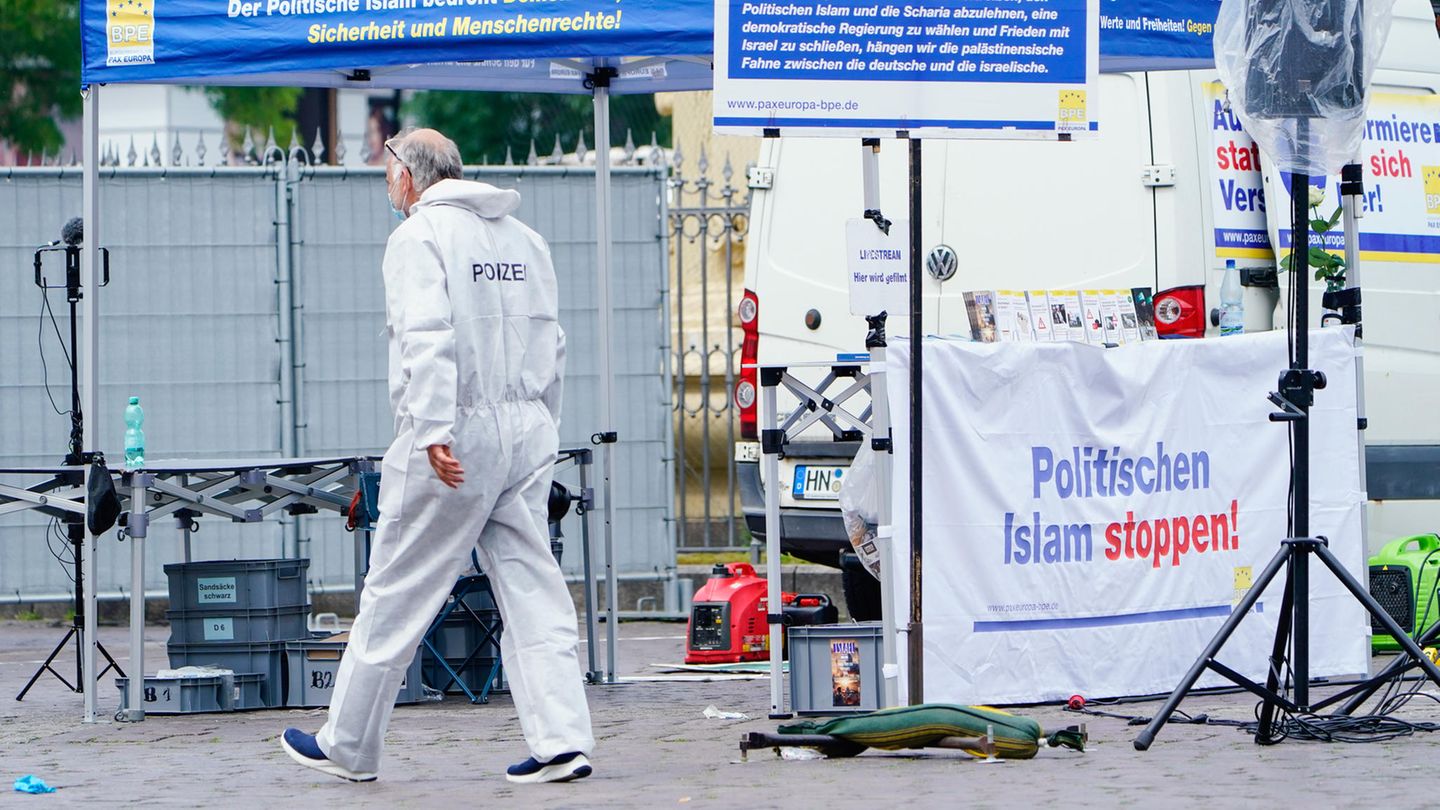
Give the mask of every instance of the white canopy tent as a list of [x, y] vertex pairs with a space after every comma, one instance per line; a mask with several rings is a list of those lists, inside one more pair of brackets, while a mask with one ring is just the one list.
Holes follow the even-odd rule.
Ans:
[[[98, 124], [104, 85], [114, 83], [161, 83], [582, 93], [593, 96], [596, 152], [596, 279], [598, 288], [601, 398], [593, 440], [600, 445], [607, 597], [613, 611], [617, 587], [611, 557], [614, 510], [612, 442], [616, 441], [612, 369], [610, 138], [609, 98], [613, 94], [705, 89], [711, 85], [709, 2], [628, 0], [625, 10], [593, 0], [580, 0], [561, 12], [508, 6], [466, 7], [466, 17], [435, 6], [387, 12], [381, 26], [356, 3], [272, 3], [262, 16], [259, 4], [227, 4], [222, 0], [171, 0], [154, 12], [148, 4], [84, 0], [81, 9], [83, 64], [83, 216], [87, 233], [81, 256], [81, 286], [84, 291], [80, 361], [81, 413], [98, 414], [99, 367], [100, 251], [105, 239], [105, 218], [98, 198], [99, 153]], [[82, 664], [86, 723], [96, 720], [96, 615], [94, 589], [87, 590]], [[86, 538], [82, 576], [93, 583], [97, 537]], [[143, 599], [131, 599], [131, 628], [143, 626]], [[132, 543], [133, 566], [143, 560], [143, 537]], [[84, 432], [84, 451], [96, 451], [95, 430]], [[610, 627], [610, 670], [613, 678], [614, 628]], [[372, 41], [382, 29], [392, 35], [387, 41]], [[413, 36], [427, 31], [429, 42], [420, 45]]]

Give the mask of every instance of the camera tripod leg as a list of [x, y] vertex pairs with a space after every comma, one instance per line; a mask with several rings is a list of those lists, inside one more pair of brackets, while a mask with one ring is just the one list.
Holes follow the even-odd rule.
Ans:
[[[1282, 683], [1284, 663], [1295, 614], [1294, 609], [1296, 590], [1293, 586], [1293, 557], [1287, 575], [1287, 581], [1283, 590], [1282, 603], [1277, 620], [1276, 631], [1269, 663], [1265, 687], [1267, 692], [1276, 695], [1284, 684]], [[1267, 697], [1262, 702], [1255, 739], [1258, 744], [1263, 744], [1270, 739], [1276, 703]], [[1288, 544], [1284, 547], [1295, 551], [1293, 546]]]
[[67, 632], [45, 660], [33, 674], [25, 686], [16, 697], [16, 701], [22, 701], [27, 693], [45, 672], [49, 671], [69, 689], [74, 692], [80, 692], [80, 687], [71, 683], [62, 675], [51, 666], [53, 662], [68, 643], [72, 637], [77, 637], [77, 629], [72, 626]]
[[[84, 677], [81, 663], [83, 651], [84, 636], [82, 627], [72, 624], [57, 645], [32, 675], [28, 682], [16, 697], [16, 701], [23, 701], [26, 695], [44, 673], [48, 671], [71, 691], [77, 693], [83, 693]], [[55, 660], [72, 638], [76, 641], [77, 668], [77, 678], [74, 685], [52, 666]], [[103, 645], [97, 642], [97, 650], [108, 663], [98, 674], [97, 681], [113, 668], [120, 677], [126, 677], [123, 670]]]
[[[1379, 621], [1389, 634], [1398, 642], [1414, 664], [1419, 666], [1436, 685], [1440, 687], [1440, 668], [1426, 656], [1417, 642], [1409, 636], [1367, 590], [1360, 585], [1328, 548], [1318, 544], [1314, 550], [1326, 566], [1372, 616]], [[1342, 708], [1342, 713], [1350, 713], [1374, 692], [1372, 688], [1369, 693], [1358, 695]]]
[[1135, 750], [1144, 751], [1148, 749], [1161, 728], [1165, 725], [1187, 693], [1192, 689], [1205, 669], [1209, 668], [1212, 660], [1240, 624], [1293, 553], [1289, 545], [1281, 547], [1243, 598], [1235, 607], [1228, 618], [1148, 725], [1137, 737], [1134, 742]]
[[[1336, 695], [1335, 698], [1350, 698], [1340, 708], [1339, 713], [1347, 716], [1352, 714], [1379, 689], [1381, 685], [1411, 668], [1419, 665], [1418, 661], [1412, 660], [1407, 656], [1397, 655], [1392, 661], [1363, 684], [1355, 688]], [[1423, 648], [1432, 644], [1440, 637], [1440, 621], [1436, 621], [1415, 640], [1417, 647]]]

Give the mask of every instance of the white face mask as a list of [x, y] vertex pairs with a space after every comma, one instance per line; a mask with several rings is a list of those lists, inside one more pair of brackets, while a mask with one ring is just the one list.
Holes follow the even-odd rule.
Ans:
[[[390, 186], [387, 190], [387, 198], [393, 215], [399, 220], [403, 222], [407, 217], [407, 213], [394, 202], [392, 191], [398, 185], [399, 177], [391, 181]], [[404, 168], [400, 164], [396, 164], [399, 171], [403, 172]]]

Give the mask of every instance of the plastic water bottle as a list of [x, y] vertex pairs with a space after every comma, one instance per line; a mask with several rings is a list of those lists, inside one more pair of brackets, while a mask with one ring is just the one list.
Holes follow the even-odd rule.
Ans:
[[140, 405], [139, 397], [131, 396], [125, 411], [125, 467], [132, 469], [143, 468], [145, 461], [145, 435], [143, 430], [144, 412]]
[[1239, 272], [1233, 259], [1226, 259], [1224, 277], [1220, 291], [1222, 310], [1220, 318], [1220, 336], [1244, 334], [1243, 290]]

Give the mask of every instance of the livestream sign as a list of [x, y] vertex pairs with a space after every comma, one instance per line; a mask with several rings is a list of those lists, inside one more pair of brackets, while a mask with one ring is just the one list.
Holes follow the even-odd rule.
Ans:
[[1097, 0], [715, 0], [714, 119], [715, 127], [726, 134], [891, 137], [902, 131], [914, 137], [1038, 138], [1085, 137], [1097, 132], [1095, 93], [1099, 59]]
[[[1287, 527], [1288, 430], [1267, 418], [1274, 407], [1265, 399], [1287, 361], [1285, 333], [1272, 332], [1221, 339], [1142, 343], [1109, 350], [1078, 344], [986, 344], [933, 340], [925, 344], [925, 452], [923, 573], [925, 700], [949, 703], [1008, 703], [1158, 693], [1173, 688], [1279, 548]], [[1364, 557], [1356, 432], [1354, 348], [1347, 330], [1335, 328], [1311, 333], [1312, 366], [1325, 371], [1330, 385], [1316, 395], [1312, 425], [1311, 527], [1363, 583]], [[1320, 572], [1311, 576], [1312, 675], [1363, 673], [1368, 665], [1367, 617], [1334, 577]], [[1250, 678], [1264, 680], [1284, 578], [1275, 580], [1217, 658]], [[895, 340], [887, 356], [896, 470], [908, 469], [908, 344]], [[892, 565], [909, 570], [908, 511], [896, 509]], [[908, 503], [908, 480], [901, 474], [893, 479], [893, 503]], [[908, 577], [898, 577], [897, 616], [909, 602]]]
[[[1440, 263], [1440, 96], [1373, 92], [1370, 98], [1360, 156], [1365, 194], [1361, 201], [1360, 256], [1362, 261]], [[1225, 88], [1215, 81], [1204, 88], [1211, 135], [1211, 193], [1216, 257], [1255, 260], [1265, 264], [1273, 263], [1275, 238], [1283, 252], [1291, 247], [1289, 177], [1264, 165], [1263, 155], [1225, 103]], [[1325, 218], [1338, 206], [1338, 177], [1312, 178], [1312, 183], [1325, 191], [1326, 197], [1318, 212]], [[1325, 249], [1339, 253], [1344, 250], [1344, 232], [1339, 226], [1323, 235]], [[1320, 244], [1321, 235], [1311, 233], [1312, 244]]]

